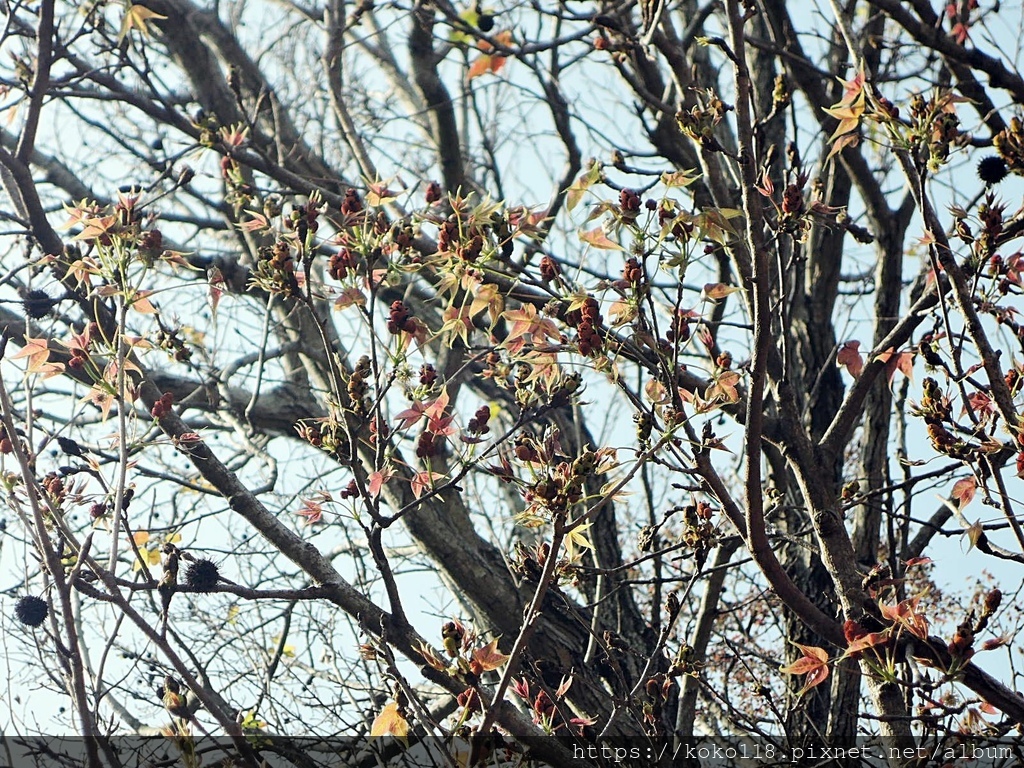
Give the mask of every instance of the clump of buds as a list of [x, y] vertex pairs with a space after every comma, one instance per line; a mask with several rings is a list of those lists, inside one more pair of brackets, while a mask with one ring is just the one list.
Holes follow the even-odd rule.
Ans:
[[357, 264], [356, 256], [347, 248], [343, 247], [328, 259], [328, 273], [334, 280], [342, 280], [355, 271]]
[[459, 706], [463, 707], [468, 716], [476, 713], [482, 711], [482, 702], [478, 693], [474, 688], [468, 688], [457, 696], [457, 702]]
[[151, 414], [154, 419], [159, 419], [171, 411], [174, 400], [173, 394], [169, 392], [164, 392], [160, 398], [151, 409]]
[[11, 454], [14, 450], [14, 445], [13, 441], [7, 432], [4, 425], [0, 424], [0, 454]]
[[163, 251], [163, 236], [161, 230], [157, 229], [153, 229], [142, 232], [138, 240], [138, 245], [140, 252], [147, 256], [154, 257], [159, 256]]
[[473, 417], [468, 423], [467, 428], [471, 433], [478, 435], [486, 434], [490, 429], [488, 424], [491, 414], [489, 406], [483, 404], [475, 413]]
[[358, 361], [349, 379], [347, 386], [347, 391], [353, 409], [358, 415], [367, 412], [367, 404], [364, 400], [369, 389], [367, 378], [372, 373], [369, 356], [363, 355]]
[[1010, 121], [1009, 125], [994, 137], [993, 141], [996, 149], [1010, 171], [1017, 174], [1024, 173], [1024, 125], [1019, 118], [1015, 116]]
[[428, 388], [432, 387], [437, 380], [438, 375], [435, 367], [431, 363], [427, 363], [422, 365], [419, 372], [419, 381], [421, 385]]
[[393, 335], [397, 335], [403, 332], [415, 335], [417, 328], [416, 324], [409, 310], [402, 300], [396, 300], [390, 305], [389, 316], [387, 322], [387, 330]]
[[361, 215], [364, 209], [363, 203], [354, 189], [348, 188], [345, 193], [343, 201], [340, 207], [340, 212], [348, 219], [351, 224], [360, 223], [363, 217]]
[[642, 201], [640, 196], [635, 190], [629, 189], [623, 189], [620, 193], [619, 204], [622, 217], [626, 220], [631, 221], [636, 219], [641, 207]]
[[415, 453], [418, 458], [429, 458], [439, 454], [443, 446], [443, 437], [428, 431], [423, 431], [419, 436], [416, 446]]
[[592, 297], [587, 297], [580, 311], [581, 319], [577, 327], [577, 342], [580, 355], [589, 356], [600, 353], [603, 347], [603, 342], [600, 332], [603, 321], [597, 300]]
[[643, 270], [637, 258], [631, 256], [626, 262], [623, 269], [622, 280], [631, 286], [636, 287], [643, 281], [644, 275]]
[[448, 621], [442, 627], [441, 635], [443, 644], [446, 652], [450, 657], [454, 658], [458, 656], [466, 635], [465, 627], [459, 621]]
[[978, 237], [978, 246], [981, 256], [987, 257], [995, 251], [1000, 236], [1003, 230], [1003, 215], [1005, 208], [1004, 204], [996, 202], [993, 192], [989, 192], [978, 209], [978, 215], [982, 225], [982, 229]]
[[425, 201], [427, 205], [432, 205], [441, 200], [443, 193], [441, 186], [437, 181], [432, 181], [428, 186], [425, 193]]
[[552, 282], [560, 275], [561, 270], [556, 261], [549, 256], [546, 255], [541, 259], [539, 267], [541, 279], [546, 283]]
[[40, 484], [54, 503], [60, 505], [66, 497], [66, 489], [61, 478], [57, 473], [50, 472], [41, 480]]

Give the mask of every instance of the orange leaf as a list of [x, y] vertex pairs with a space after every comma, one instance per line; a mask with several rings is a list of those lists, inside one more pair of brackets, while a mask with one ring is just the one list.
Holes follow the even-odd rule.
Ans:
[[495, 638], [485, 646], [473, 652], [471, 663], [471, 670], [478, 675], [483, 672], [492, 671], [498, 669], [508, 660], [509, 656], [501, 653], [497, 648], [498, 638]]
[[837, 354], [837, 363], [841, 366], [845, 366], [852, 377], [857, 378], [863, 370], [864, 364], [863, 358], [859, 351], [860, 341], [848, 341], [841, 346]]
[[387, 705], [375, 719], [371, 727], [370, 736], [374, 737], [393, 736], [405, 742], [408, 736], [409, 726], [408, 722], [401, 714], [397, 703], [392, 702]]
[[467, 75], [467, 80], [472, 80], [482, 75], [492, 71], [492, 62], [493, 56], [488, 54], [482, 54], [475, 59], [470, 66]]

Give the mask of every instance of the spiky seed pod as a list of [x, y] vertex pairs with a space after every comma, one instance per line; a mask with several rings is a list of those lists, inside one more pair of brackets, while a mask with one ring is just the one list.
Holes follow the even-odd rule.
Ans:
[[189, 564], [185, 576], [185, 582], [188, 587], [200, 592], [210, 592], [215, 588], [220, 578], [217, 564], [207, 559], [199, 559]]
[[46, 292], [41, 290], [30, 290], [25, 296], [22, 303], [25, 312], [28, 317], [38, 320], [46, 317], [58, 302]]
[[1007, 165], [1003, 158], [995, 155], [983, 158], [977, 165], [977, 174], [982, 181], [989, 185], [996, 184], [1005, 179], [1009, 172]]
[[48, 614], [48, 605], [46, 601], [41, 598], [36, 596], [28, 595], [20, 598], [15, 605], [15, 616], [21, 623], [33, 628], [41, 625], [45, 620]]

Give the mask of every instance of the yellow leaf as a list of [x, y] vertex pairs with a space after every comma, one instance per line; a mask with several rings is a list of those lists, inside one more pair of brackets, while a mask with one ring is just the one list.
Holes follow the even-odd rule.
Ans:
[[150, 534], [146, 531], [139, 531], [132, 535], [133, 542], [138, 546], [142, 546], [146, 544], [150, 539]]
[[593, 550], [593, 545], [586, 536], [585, 533], [591, 526], [590, 522], [577, 526], [567, 533], [564, 540], [567, 557], [571, 563], [583, 555], [581, 549], [588, 549]]
[[119, 44], [132, 28], [138, 29], [146, 38], [150, 38], [150, 31], [147, 25], [148, 21], [154, 19], [164, 20], [168, 17], [159, 14], [141, 5], [135, 4], [129, 7], [122, 22], [121, 29], [118, 38]]
[[161, 564], [161, 556], [158, 548], [152, 549], [140, 549], [139, 554], [141, 559], [137, 559], [133, 565], [133, 571], [138, 571], [142, 569], [144, 561], [146, 566], [156, 566]]
[[371, 737], [393, 736], [407, 743], [409, 727], [407, 720], [401, 714], [397, 703], [392, 702], [385, 706], [372, 723], [370, 734]]

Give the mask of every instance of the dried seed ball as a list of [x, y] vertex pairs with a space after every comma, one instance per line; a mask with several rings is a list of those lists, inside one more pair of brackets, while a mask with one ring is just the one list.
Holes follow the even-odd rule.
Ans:
[[48, 613], [48, 605], [46, 601], [36, 596], [28, 595], [20, 598], [15, 605], [15, 615], [18, 621], [30, 627], [39, 627], [45, 620]]
[[27, 316], [33, 319], [41, 319], [47, 316], [57, 303], [57, 301], [47, 293], [41, 290], [31, 290], [25, 296], [22, 303], [25, 312]]
[[187, 586], [200, 592], [210, 592], [216, 587], [220, 577], [217, 565], [208, 559], [199, 559], [189, 564], [186, 571], [185, 580]]
[[1000, 156], [988, 156], [979, 161], [977, 168], [977, 173], [980, 179], [989, 185], [998, 183], [1005, 179], [1008, 174], [1008, 169], [1005, 161]]

